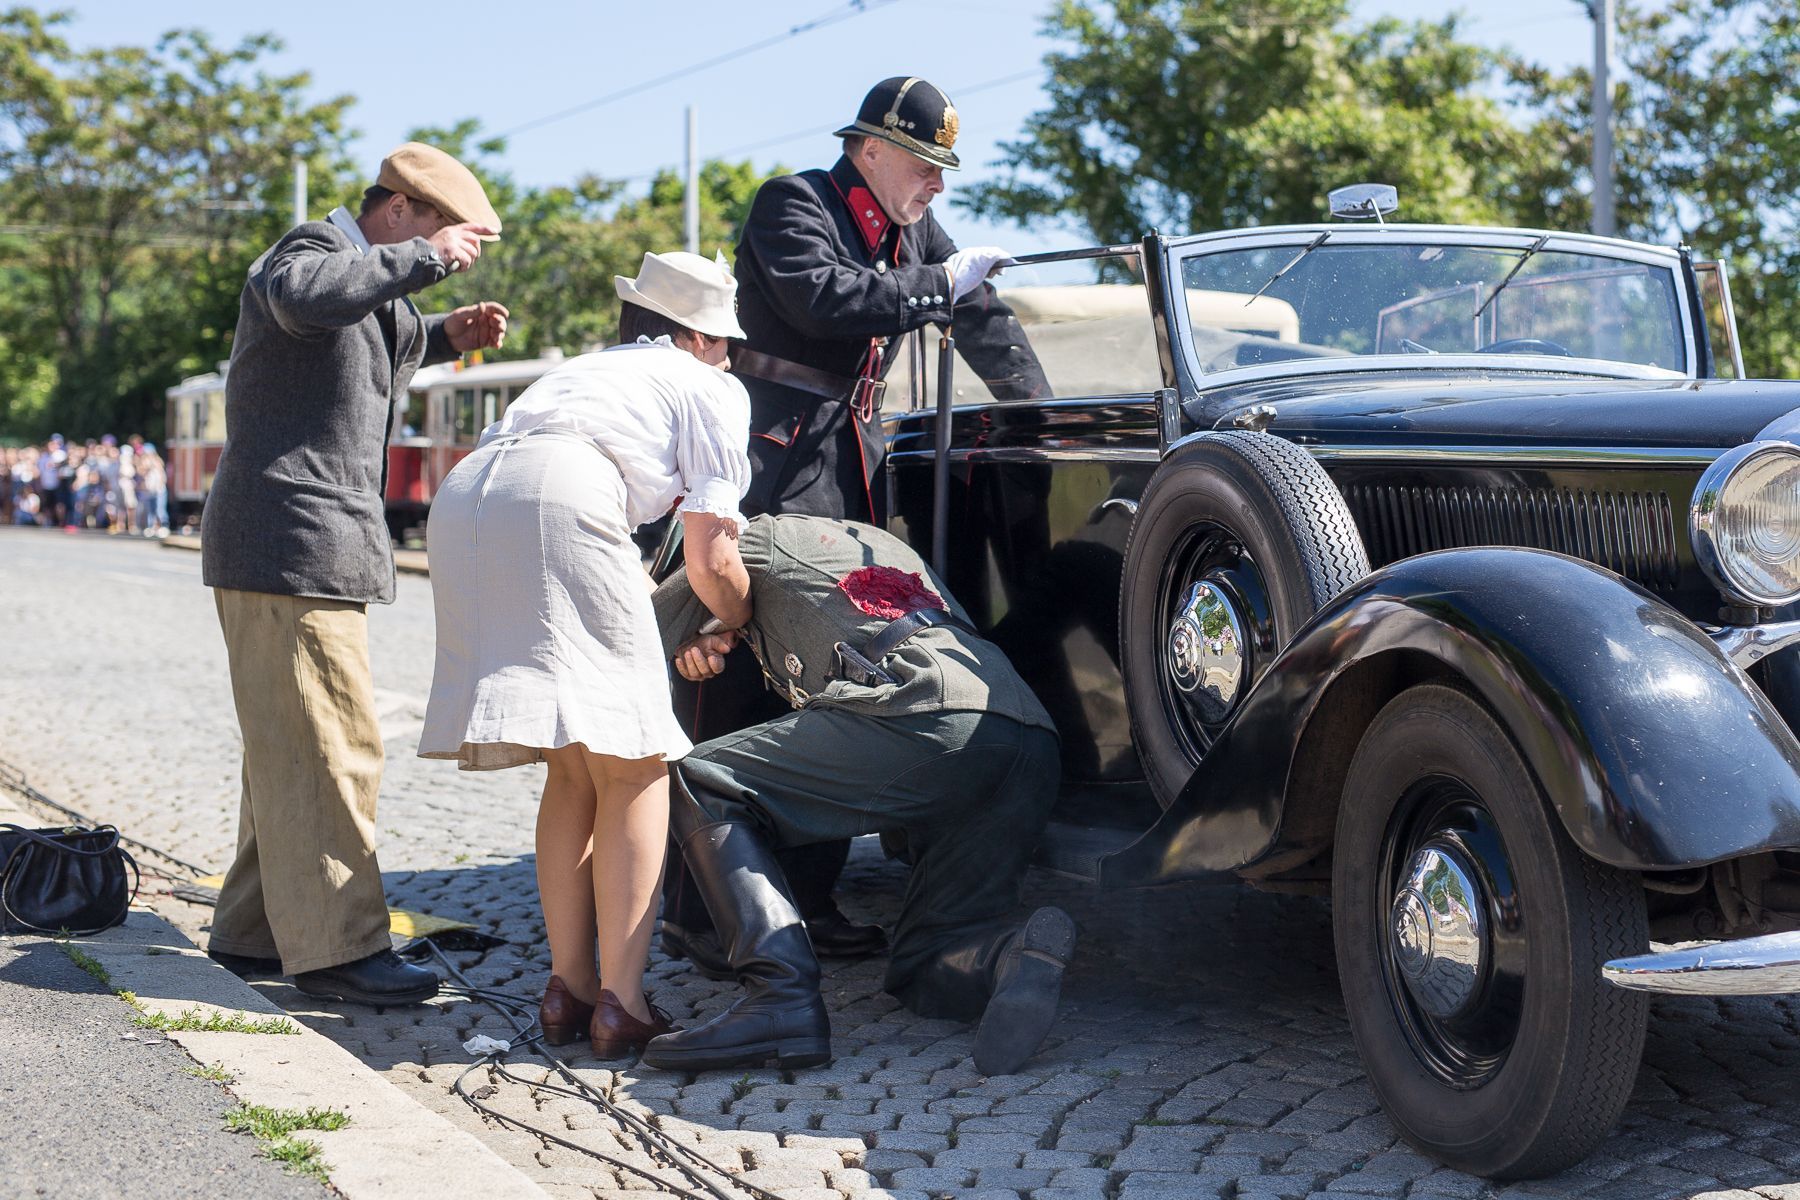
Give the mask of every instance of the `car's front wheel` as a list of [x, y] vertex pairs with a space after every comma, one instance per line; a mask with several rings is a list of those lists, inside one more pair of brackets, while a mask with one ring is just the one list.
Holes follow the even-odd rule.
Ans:
[[1639, 1065], [1646, 1020], [1646, 998], [1605, 984], [1599, 969], [1608, 959], [1642, 951], [1648, 939], [1642, 890], [1634, 876], [1589, 859], [1573, 845], [1504, 729], [1476, 699], [1455, 687], [1421, 684], [1401, 693], [1378, 714], [1355, 755], [1343, 792], [1333, 859], [1334, 928], [1340, 977], [1353, 1033], [1372, 1085], [1388, 1114], [1411, 1143], [1460, 1170], [1496, 1178], [1530, 1178], [1553, 1172], [1584, 1158], [1610, 1129], [1628, 1098]]
[[1171, 805], [1267, 666], [1327, 601], [1368, 573], [1367, 556], [1345, 503], [1326, 473], [1304, 449], [1267, 433], [1232, 430], [1192, 437], [1162, 463], [1146, 489], [1129, 538], [1121, 586], [1120, 661], [1133, 738], [1153, 793], [1163, 808]]

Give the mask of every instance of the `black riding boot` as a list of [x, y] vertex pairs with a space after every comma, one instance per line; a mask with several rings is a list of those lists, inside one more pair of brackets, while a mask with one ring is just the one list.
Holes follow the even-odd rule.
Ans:
[[917, 973], [897, 994], [908, 1007], [923, 1016], [978, 1020], [973, 1056], [975, 1068], [986, 1076], [1012, 1074], [1036, 1052], [1054, 1022], [1063, 972], [1073, 952], [1076, 931], [1073, 920], [1060, 908], [1046, 907], [1035, 910], [1023, 923], [973, 931], [964, 942], [946, 948]]
[[801, 918], [784, 889], [775, 859], [752, 825], [740, 822], [713, 822], [688, 793], [678, 772], [672, 772], [671, 825], [680, 838], [684, 858], [710, 910], [726, 953], [747, 994], [734, 1005], [704, 1025], [653, 1038], [646, 1048], [641, 1061], [656, 1068], [690, 1071], [755, 1067], [772, 1061], [780, 1068], [815, 1066], [830, 1061], [830, 1023], [819, 991], [820, 971]]

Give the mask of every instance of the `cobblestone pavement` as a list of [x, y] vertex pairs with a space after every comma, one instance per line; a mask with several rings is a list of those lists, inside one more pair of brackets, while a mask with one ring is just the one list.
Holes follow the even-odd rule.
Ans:
[[[876, 1196], [1294, 1200], [1310, 1197], [1523, 1197], [1800, 1199], [1800, 1002], [1760, 999], [1658, 999], [1635, 1095], [1617, 1130], [1585, 1164], [1552, 1179], [1502, 1187], [1442, 1168], [1400, 1143], [1362, 1077], [1338, 994], [1325, 904], [1213, 885], [1107, 895], [1034, 874], [1026, 899], [1066, 905], [1083, 929], [1053, 1040], [1018, 1076], [983, 1079], [968, 1066], [968, 1028], [914, 1017], [879, 991], [880, 963], [827, 965], [837, 1060], [823, 1070], [692, 1077], [573, 1057], [579, 1075], [614, 1099], [788, 1200]], [[0, 753], [49, 795], [201, 865], [223, 867], [235, 832], [237, 749], [219, 634], [195, 555], [109, 540], [0, 529], [6, 617], [0, 628]], [[475, 981], [536, 1000], [547, 970], [529, 851], [538, 775], [526, 770], [467, 776], [411, 755], [432, 666], [429, 582], [402, 577], [398, 604], [371, 611], [373, 655], [390, 755], [381, 824], [389, 894], [395, 904], [468, 920], [506, 940], [500, 949], [451, 956]], [[476, 1132], [558, 1197], [647, 1195], [655, 1185], [629, 1172], [480, 1119], [449, 1089], [473, 1060], [460, 1046], [471, 1033], [510, 1036], [510, 1023], [485, 1006], [458, 1000], [384, 1012], [316, 1003], [277, 983], [269, 993], [433, 1108]], [[661, 1177], [674, 1178], [595, 1109], [482, 1071], [495, 1108]], [[853, 914], [892, 919], [903, 878], [871, 845], [857, 845], [846, 891]], [[735, 989], [698, 978], [657, 956], [651, 988], [678, 1021], [706, 1015], [729, 1003]], [[164, 911], [199, 934], [209, 910], [165, 900]], [[516, 1070], [542, 1083], [542, 1061], [521, 1055]]]

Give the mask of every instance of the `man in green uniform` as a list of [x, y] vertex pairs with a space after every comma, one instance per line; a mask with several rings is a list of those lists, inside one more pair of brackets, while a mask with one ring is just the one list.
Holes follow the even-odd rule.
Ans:
[[[914, 859], [884, 987], [921, 1016], [978, 1020], [974, 1064], [986, 1074], [1011, 1073], [1036, 1051], [1054, 1018], [1064, 967], [1074, 947], [1074, 922], [1058, 908], [1040, 908], [1022, 921], [1013, 915], [1021, 880], [1057, 790], [1060, 757], [1051, 719], [997, 648], [973, 631], [966, 614], [909, 546], [877, 528], [829, 518], [782, 514], [755, 518], [739, 540], [755, 614], [744, 632], [769, 683], [798, 711], [704, 743], [672, 767], [671, 826], [747, 995], [706, 1024], [653, 1039], [642, 1057], [649, 1066], [677, 1070], [732, 1069], [773, 1061], [790, 1069], [830, 1060], [829, 1021], [819, 993], [819, 965], [772, 851], [876, 832], [902, 835]], [[667, 652], [687, 679], [716, 673], [737, 635], [701, 633], [707, 614], [680, 571], [656, 589], [655, 605]]]

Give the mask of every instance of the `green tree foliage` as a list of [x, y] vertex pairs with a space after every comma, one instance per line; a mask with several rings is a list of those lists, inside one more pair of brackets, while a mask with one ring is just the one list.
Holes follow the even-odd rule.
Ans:
[[[67, 14], [0, 9], [0, 433], [37, 439], [55, 428], [77, 438], [109, 431], [160, 435], [165, 388], [228, 357], [246, 270], [290, 225], [294, 157], [307, 161], [314, 215], [342, 202], [356, 212], [366, 180], [347, 158], [349, 96], [314, 102], [308, 74], [274, 74], [264, 65], [281, 43], [262, 35], [225, 49], [197, 30], [172, 31], [151, 48], [74, 49], [61, 35]], [[527, 357], [553, 346], [574, 350], [611, 337], [617, 328], [613, 274], [636, 274], [643, 251], [681, 248], [682, 183], [672, 172], [657, 176], [645, 198], [628, 198], [621, 183], [587, 175], [567, 185], [524, 187], [496, 164], [505, 146], [469, 121], [414, 133], [460, 157], [479, 174], [504, 222], [504, 239], [489, 246], [475, 271], [449, 279], [420, 300], [430, 310], [486, 298], [505, 302], [514, 315], [506, 355]], [[761, 176], [747, 163], [708, 162], [702, 170], [702, 244], [729, 250]]]
[[[1748, 372], [1753, 376], [1800, 377], [1800, 125], [1795, 121], [1794, 80], [1800, 77], [1800, 10], [1789, 0], [1669, 0], [1654, 7], [1628, 3], [1621, 8], [1618, 44], [1622, 77], [1614, 93], [1619, 227], [1627, 235], [1666, 243], [1687, 242], [1703, 257], [1721, 257], [1729, 265]], [[1580, 69], [1565, 76], [1523, 68], [1518, 74], [1534, 117], [1533, 135], [1546, 149], [1537, 159], [1543, 221], [1554, 228], [1583, 228], [1590, 222], [1588, 72]]]
[[0, 424], [40, 436], [52, 423], [77, 436], [109, 429], [158, 429], [166, 385], [225, 356], [247, 261], [285, 227], [296, 156], [327, 186], [343, 166], [345, 97], [310, 104], [306, 74], [271, 75], [258, 64], [280, 44], [262, 36], [222, 49], [201, 31], [172, 31], [153, 47], [75, 51], [57, 33], [67, 16], [17, 8], [0, 14], [0, 266], [8, 284], [0, 309], [7, 331], [7, 356], [0, 364]]
[[[1045, 105], [1004, 152], [1000, 177], [972, 189], [960, 203], [987, 217], [1066, 226], [1102, 242], [1132, 241], [1154, 226], [1173, 232], [1322, 219], [1325, 193], [1346, 181], [1377, 180], [1398, 185], [1405, 219], [1587, 229], [1592, 217], [1590, 74], [1585, 68], [1559, 73], [1460, 41], [1456, 16], [1438, 22], [1350, 21], [1347, 0], [1061, 0], [1045, 25], [1060, 48], [1049, 56]], [[1792, 82], [1800, 76], [1800, 11], [1791, 0], [1623, 0], [1617, 38], [1619, 77], [1615, 95], [1616, 209], [1621, 233], [1661, 243], [1688, 242], [1701, 257], [1722, 257], [1730, 267], [1749, 373], [1800, 377], [1800, 131]]]
[[[616, 337], [618, 304], [613, 276], [637, 274], [644, 252], [684, 249], [683, 180], [671, 170], [656, 175], [645, 197], [625, 199], [623, 184], [586, 174], [570, 184], [524, 189], [494, 161], [506, 149], [503, 140], [480, 140], [478, 124], [470, 119], [450, 128], [422, 128], [408, 135], [454, 153], [480, 177], [503, 222], [503, 239], [487, 246], [473, 272], [444, 281], [430, 292], [432, 308], [490, 299], [502, 302], [512, 314], [507, 344], [496, 358], [533, 357], [554, 346], [571, 353]], [[712, 159], [700, 166], [700, 245], [707, 255], [722, 249], [728, 260], [752, 196], [766, 177], [747, 162], [732, 164]]]
[[1503, 62], [1497, 55], [1458, 40], [1457, 21], [1403, 23], [1388, 18], [1352, 28], [1346, 0], [1119, 0], [1105, 5], [1062, 0], [1047, 19], [1048, 33], [1068, 48], [1049, 55], [1045, 107], [1029, 119], [1023, 139], [1006, 144], [1001, 178], [973, 188], [962, 204], [987, 217], [1028, 221], [1068, 221], [1103, 241], [1133, 240], [1154, 226], [1172, 232], [1321, 219], [1326, 191], [1347, 182], [1374, 178], [1399, 186], [1409, 219], [1480, 222], [1503, 219], [1519, 186], [1515, 168], [1530, 140], [1482, 85]]

